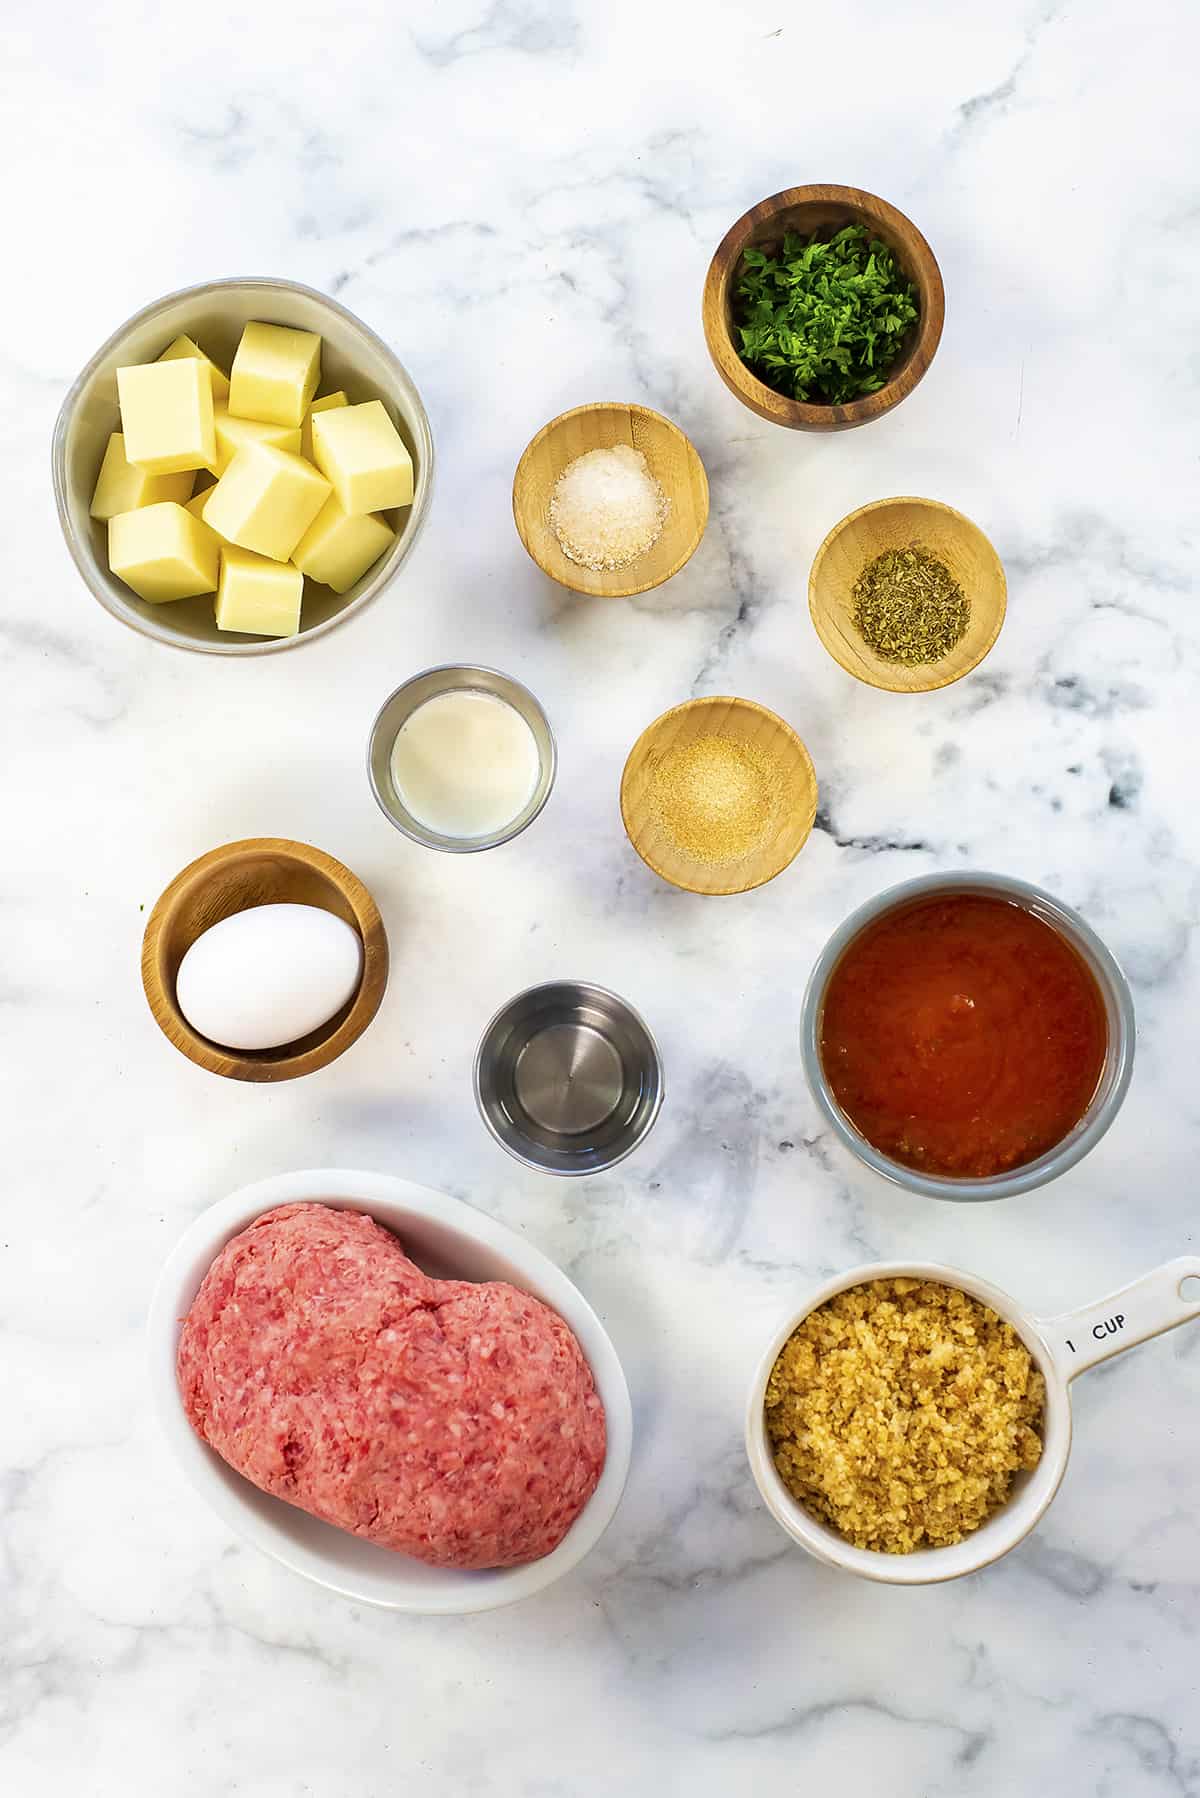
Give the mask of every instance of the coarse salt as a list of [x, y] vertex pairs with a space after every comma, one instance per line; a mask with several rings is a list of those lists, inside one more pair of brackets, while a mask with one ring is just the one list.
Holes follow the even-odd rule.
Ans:
[[749, 855], [772, 829], [779, 809], [779, 769], [760, 747], [713, 733], [674, 746], [653, 765], [649, 797], [662, 830], [680, 852], [708, 865], [737, 861]]
[[549, 504], [550, 524], [566, 557], [593, 571], [622, 569], [646, 552], [661, 534], [670, 503], [650, 470], [644, 455], [627, 443], [585, 452], [567, 465], [556, 482]]

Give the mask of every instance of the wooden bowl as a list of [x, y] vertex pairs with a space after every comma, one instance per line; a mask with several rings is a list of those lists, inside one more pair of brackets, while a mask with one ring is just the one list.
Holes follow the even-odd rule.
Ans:
[[[852, 428], [882, 416], [914, 389], [928, 368], [939, 343], [944, 321], [944, 289], [938, 264], [927, 241], [907, 217], [880, 198], [857, 188], [829, 185], [809, 185], [784, 190], [751, 208], [731, 228], [715, 252], [706, 277], [702, 307], [704, 332], [711, 357], [726, 386], [760, 418], [795, 429], [822, 432]], [[917, 290], [919, 316], [882, 389], [842, 405], [815, 404], [787, 398], [758, 379], [738, 354], [732, 318], [733, 287], [743, 252], [747, 247], [775, 250], [789, 229], [805, 236], [830, 235], [849, 223], [862, 223], [891, 249], [900, 268]]]
[[[518, 464], [513, 483], [513, 508], [516, 527], [527, 553], [550, 578], [573, 591], [595, 597], [628, 597], [656, 588], [679, 571], [698, 547], [707, 523], [709, 504], [708, 482], [703, 465], [689, 438], [671, 421], [651, 409], [631, 404], [595, 403], [568, 410], [545, 425], [529, 443]], [[571, 461], [590, 450], [628, 444], [641, 452], [671, 505], [660, 536], [647, 552], [622, 569], [593, 571], [570, 560], [560, 547], [549, 521], [549, 501], [558, 477]]]
[[[367, 889], [344, 865], [315, 847], [284, 839], [247, 839], [216, 848], [189, 865], [168, 885], [151, 912], [142, 945], [143, 988], [156, 1022], [176, 1048], [201, 1068], [225, 1077], [252, 1082], [278, 1082], [311, 1073], [333, 1061], [360, 1036], [377, 1012], [387, 983], [389, 961], [387, 940], [380, 915]], [[222, 1048], [193, 1030], [178, 1008], [174, 982], [184, 954], [207, 929], [236, 912], [274, 903], [306, 904], [335, 914], [357, 931], [363, 946], [363, 967], [358, 990], [343, 1008], [316, 1031], [295, 1042], [271, 1050], [248, 1052]]]
[[[809, 577], [809, 605], [814, 626], [826, 650], [849, 673], [877, 689], [899, 693], [930, 692], [949, 685], [977, 667], [995, 643], [1006, 615], [1006, 581], [1003, 567], [991, 543], [976, 524], [946, 504], [913, 496], [876, 501], [849, 514], [829, 532], [816, 554]], [[853, 624], [853, 588], [864, 567], [883, 551], [920, 543], [950, 569], [970, 603], [970, 621], [960, 643], [937, 661], [916, 668], [883, 659], [866, 644]]]
[[[771, 880], [793, 860], [810, 835], [817, 808], [817, 785], [813, 764], [804, 743], [782, 719], [756, 702], [730, 697], [695, 698], [664, 713], [642, 733], [628, 756], [621, 783], [620, 800], [623, 823], [632, 846], [653, 871], [675, 886], [697, 894], [724, 895], [750, 890]], [[760, 751], [774, 764], [782, 801], [763, 833], [746, 851], [718, 861], [701, 860], [675, 841], [661, 822], [654, 791], [657, 772], [667, 755], [704, 737], [718, 737]]]

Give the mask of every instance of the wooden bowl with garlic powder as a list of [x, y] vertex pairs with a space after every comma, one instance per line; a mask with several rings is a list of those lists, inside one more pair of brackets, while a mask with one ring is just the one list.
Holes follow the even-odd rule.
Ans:
[[809, 837], [815, 820], [818, 792], [813, 764], [804, 743], [786, 722], [756, 702], [730, 697], [695, 698], [666, 712], [644, 731], [627, 758], [620, 789], [621, 814], [632, 847], [655, 873], [677, 887], [702, 895], [731, 895], [765, 884], [790, 864]]
[[631, 404], [593, 403], [564, 412], [542, 428], [524, 450], [513, 480], [513, 510], [517, 531], [531, 559], [553, 580], [576, 593], [599, 597], [629, 597], [657, 587], [678, 572], [695, 552], [706, 527], [709, 505], [708, 483], [703, 465], [691, 441], [673, 422], [649, 408]]

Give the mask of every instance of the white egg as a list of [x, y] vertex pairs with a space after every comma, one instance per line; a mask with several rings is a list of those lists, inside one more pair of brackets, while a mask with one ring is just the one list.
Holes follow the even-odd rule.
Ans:
[[297, 1041], [327, 1022], [350, 1000], [360, 983], [363, 947], [356, 931], [340, 918], [317, 907], [299, 904], [269, 904], [238, 912], [212, 926], [195, 941], [183, 957], [176, 978], [176, 997], [181, 1012], [195, 1031], [222, 1047], [246, 1051], [272, 1049]]

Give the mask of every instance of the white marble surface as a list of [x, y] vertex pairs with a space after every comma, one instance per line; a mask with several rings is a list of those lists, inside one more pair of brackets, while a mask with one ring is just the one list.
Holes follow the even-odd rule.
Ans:
[[[1083, 1300], [1196, 1243], [1197, 614], [1196, 18], [1175, 0], [786, 7], [762, 0], [459, 0], [169, 8], [122, 0], [98, 9], [10, 8], [2, 83], [9, 263], [0, 316], [4, 852], [0, 866], [5, 1170], [0, 1295], [3, 1538], [0, 1786], [14, 1798], [474, 1794], [481, 1798], [802, 1792], [1169, 1798], [1200, 1794], [1199, 1328], [1116, 1360], [1078, 1387], [1076, 1451], [1060, 1498], [1034, 1539], [990, 1573], [941, 1589], [879, 1590], [823, 1570], [787, 1544], [755, 1499], [738, 1438], [747, 1372], [781, 1310], [818, 1275], [871, 1256], [922, 1254], [975, 1268], [1041, 1309]], [[184, 1486], [147, 1413], [140, 1331], [156, 1267], [189, 1218], [228, 1189], [274, 1170], [329, 1162], [392, 1170], [470, 1198], [555, 1255], [607, 1318], [635, 1393], [639, 1441], [624, 1507], [592, 1560], [548, 1595], [506, 1614], [427, 1622], [348, 1608], [243, 1548]], [[171, 653], [119, 628], [83, 591], [60, 543], [48, 481], [48, 436], [66, 384], [97, 343], [140, 303], [193, 279], [244, 272], [290, 275], [333, 292], [396, 345], [426, 396], [441, 458], [429, 531], [387, 598], [319, 647], [245, 664]], [[1093, 1157], [1052, 1189], [980, 1211], [902, 1197], [854, 1166], [823, 1130], [800, 1077], [796, 1014], [808, 967], [827, 933], [859, 899], [911, 874], [968, 863], [1029, 875], [1081, 907], [1127, 963], [1140, 1015], [1139, 1067], [1123, 1117]], [[394, 952], [385, 1010], [345, 1059], [309, 1081], [267, 1091], [209, 1079], [171, 1051], [146, 1012], [136, 966], [145, 910], [178, 867], [220, 840], [294, 834], [345, 858], [381, 900]], [[851, 181], [887, 195], [921, 224], [941, 259], [949, 301], [942, 350], [920, 390], [882, 423], [830, 440], [788, 435], [742, 410], [710, 370], [699, 325], [699, 288], [713, 246], [743, 207], [794, 180]], [[739, 692], [778, 708], [807, 738], [823, 787], [819, 830], [789, 873], [753, 896], [703, 903], [660, 886], [623, 843], [615, 793], [626, 749], [653, 715], [694, 692]], [[806, 617], [806, 569], [823, 532], [853, 505], [898, 491], [956, 503], [989, 530], [1010, 572], [1010, 620], [985, 669], [950, 691], [914, 702], [873, 695], [824, 658]], [[634, 603], [579, 603], [541, 581], [512, 531], [508, 484], [527, 437], [560, 408], [603, 396], [647, 401], [681, 421], [708, 464], [714, 513], [702, 552], [668, 588]], [[523, 984], [565, 973], [612, 984], [644, 1010], [664, 1045], [670, 1097], [649, 1144], [611, 1177], [570, 1185], [524, 1173], [484, 1135], [470, 1099], [470, 1053], [485, 1017]], [[466, 657], [509, 668], [539, 692], [560, 731], [561, 782], [539, 826], [486, 859], [425, 854], [388, 830], [363, 779], [364, 733], [382, 695], [422, 665]]]

